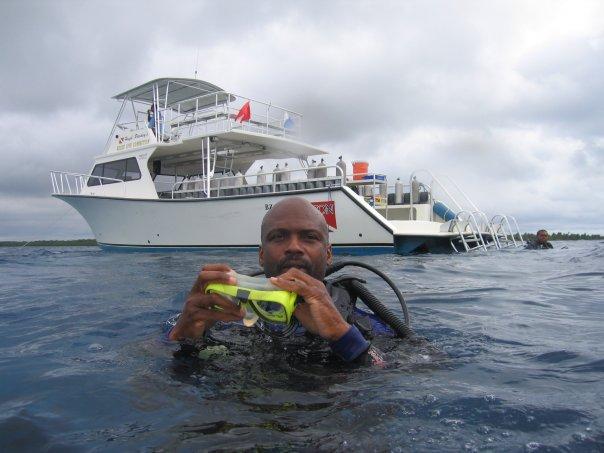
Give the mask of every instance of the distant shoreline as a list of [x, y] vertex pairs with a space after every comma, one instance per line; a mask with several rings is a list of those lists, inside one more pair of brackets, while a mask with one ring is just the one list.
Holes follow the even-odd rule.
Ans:
[[33, 247], [42, 246], [97, 246], [97, 241], [93, 239], [77, 239], [73, 240], [46, 240], [24, 241], [0, 241], [0, 247], [14, 247], [29, 246]]
[[[89, 247], [98, 245], [96, 239], [77, 239], [73, 240], [46, 240], [24, 241], [0, 241], [0, 247], [18, 247], [27, 246], [32, 247], [47, 246], [55, 246], [59, 247], [64, 246], [85, 246]], [[604, 239], [604, 236], [598, 234], [560, 233], [552, 233], [550, 237], [550, 241], [563, 240], [600, 240]], [[526, 240], [533, 240], [536, 236], [531, 233], [523, 233], [523, 238]]]

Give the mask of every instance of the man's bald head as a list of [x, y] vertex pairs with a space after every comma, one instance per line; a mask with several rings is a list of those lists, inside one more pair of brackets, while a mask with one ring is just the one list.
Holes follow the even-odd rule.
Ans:
[[289, 217], [303, 216], [314, 223], [316, 228], [322, 232], [324, 236], [326, 245], [329, 241], [329, 229], [324, 217], [308, 200], [300, 197], [289, 197], [275, 204], [264, 216], [261, 227], [261, 242], [264, 244], [266, 237], [271, 225], [276, 221]]
[[264, 217], [261, 228], [261, 246], [259, 250], [259, 263], [263, 268], [267, 277], [280, 275], [292, 268], [297, 268], [319, 280], [324, 278], [327, 266], [332, 262], [332, 250], [329, 241], [329, 232], [327, 224], [322, 214], [307, 200], [297, 197], [289, 197], [273, 206], [271, 210]]

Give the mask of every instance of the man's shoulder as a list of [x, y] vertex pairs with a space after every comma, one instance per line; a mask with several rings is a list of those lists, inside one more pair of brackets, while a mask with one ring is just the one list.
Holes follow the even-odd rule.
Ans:
[[525, 246], [526, 249], [553, 249], [553, 246], [550, 241], [542, 244], [535, 240], [532, 241], [527, 241], [526, 245]]

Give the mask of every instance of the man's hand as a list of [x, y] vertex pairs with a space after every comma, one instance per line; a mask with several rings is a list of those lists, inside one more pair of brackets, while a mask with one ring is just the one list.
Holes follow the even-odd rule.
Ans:
[[[235, 278], [231, 273], [231, 268], [224, 264], [211, 264], [203, 267], [196, 280], [188, 296], [179, 319], [169, 334], [169, 339], [180, 341], [186, 339], [195, 340], [199, 338], [217, 321], [234, 321], [241, 320], [245, 313], [244, 309], [218, 294], [205, 294], [205, 288], [210, 283], [236, 284]], [[215, 306], [220, 307], [221, 311], [214, 309]]]
[[294, 315], [307, 330], [331, 342], [338, 340], [347, 332], [350, 326], [342, 317], [336, 308], [323, 282], [316, 279], [296, 268], [291, 268], [280, 276], [271, 278], [271, 282], [276, 286], [285, 290], [294, 292], [303, 297], [305, 302], [297, 305]]

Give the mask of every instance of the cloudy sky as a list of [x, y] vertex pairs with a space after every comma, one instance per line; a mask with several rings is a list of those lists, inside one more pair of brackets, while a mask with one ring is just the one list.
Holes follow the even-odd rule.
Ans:
[[600, 1], [378, 1], [341, 2], [233, 1], [123, 2], [3, 0], [0, 57], [2, 173], [0, 180], [0, 240], [93, 237], [87, 225], [72, 208], [50, 197], [50, 169], [89, 172], [93, 156], [100, 154], [120, 104], [110, 96], [158, 76], [192, 77], [198, 54], [198, 76], [233, 92], [290, 108], [304, 114], [304, 139], [350, 161], [359, 158], [370, 160], [371, 169], [407, 179], [412, 171], [423, 168], [453, 177], [485, 212], [514, 214], [525, 232], [545, 227], [551, 230], [604, 233], [604, 3]]

